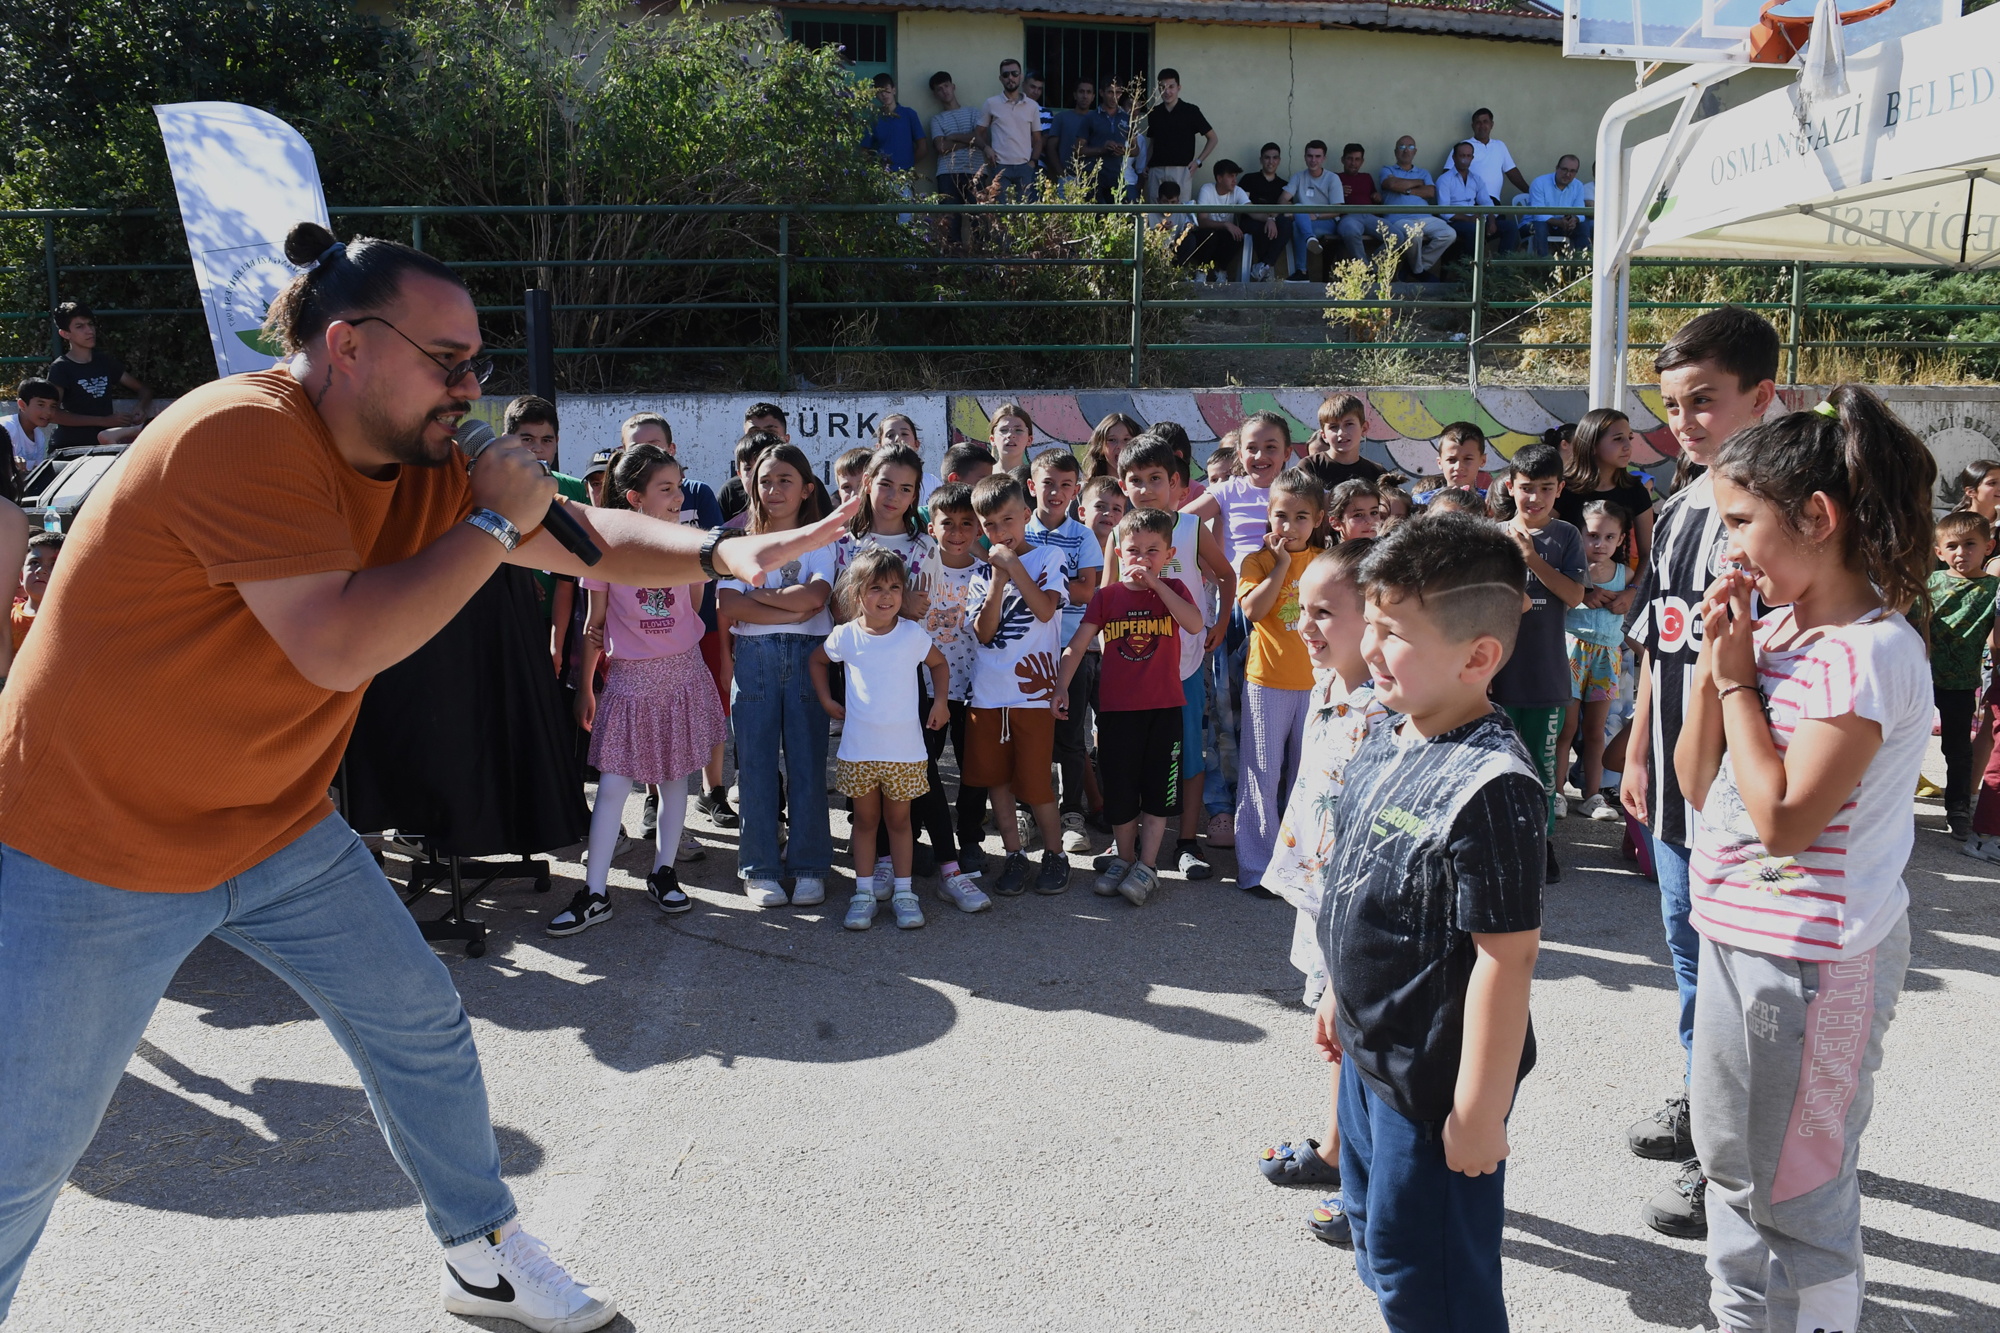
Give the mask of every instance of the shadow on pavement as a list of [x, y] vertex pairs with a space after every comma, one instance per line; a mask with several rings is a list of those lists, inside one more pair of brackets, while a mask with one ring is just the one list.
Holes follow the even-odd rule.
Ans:
[[1505, 1226], [1535, 1238], [1532, 1242], [1509, 1237], [1502, 1239], [1503, 1259], [1575, 1274], [1593, 1283], [1627, 1292], [1630, 1310], [1645, 1321], [1683, 1328], [1702, 1325], [1707, 1313], [1706, 1294], [1708, 1281], [1702, 1255], [1635, 1236], [1594, 1233], [1509, 1209]]

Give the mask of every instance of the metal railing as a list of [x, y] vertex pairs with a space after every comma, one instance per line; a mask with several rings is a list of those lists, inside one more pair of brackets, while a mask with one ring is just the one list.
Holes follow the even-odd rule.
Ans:
[[[1164, 214], [1195, 214], [1200, 205], [1036, 203], [948, 204], [914, 200], [890, 204], [433, 206], [429, 205], [332, 206], [333, 218], [406, 219], [410, 244], [424, 249], [426, 221], [484, 216], [569, 218], [661, 214], [752, 216], [775, 224], [775, 245], [766, 253], [705, 257], [542, 258], [498, 257], [445, 261], [462, 270], [492, 273], [602, 268], [724, 268], [768, 276], [769, 300], [554, 304], [553, 312], [752, 312], [768, 317], [769, 337], [724, 346], [685, 342], [554, 348], [555, 356], [760, 356], [774, 359], [779, 385], [790, 384], [793, 357], [863, 354], [1125, 353], [1129, 387], [1141, 387], [1148, 353], [1344, 350], [1403, 351], [1464, 357], [1467, 384], [1478, 386], [1482, 355], [1498, 351], [1587, 352], [1587, 342], [1499, 343], [1494, 338], [1535, 310], [1588, 309], [1589, 300], [1555, 299], [1589, 279], [1587, 273], [1558, 292], [1527, 301], [1488, 298], [1496, 273], [1581, 264], [1581, 251], [1559, 257], [1534, 257], [1524, 227], [1518, 256], [1490, 254], [1484, 225], [1476, 226], [1465, 279], [1422, 295], [1384, 293], [1350, 301], [1325, 296], [1183, 295], [1184, 270], [1160, 275], [1145, 246], [1149, 223]], [[1004, 251], [1004, 219], [1042, 214], [1104, 214], [1130, 217], [1130, 246], [1125, 254], [1085, 257], [929, 252], [869, 256], [812, 254], [797, 244], [795, 221], [839, 213], [968, 218]], [[1130, 319], [1124, 341], [846, 344], [794, 340], [793, 314], [985, 309], [1031, 310], [1124, 310]], [[1068, 266], [1130, 272], [1129, 295], [1101, 298], [878, 300], [810, 300], [796, 296], [799, 270], [875, 264], [934, 269]], [[1456, 312], [1467, 327], [1453, 337], [1378, 342], [1258, 340], [1147, 344], [1144, 324], [1149, 311], [1338, 310], [1385, 311], [1392, 326], [1427, 312]], [[1807, 274], [1829, 268], [1949, 272], [1928, 266], [1759, 260], [1639, 259], [1634, 267], [1696, 267], [1715, 270], [1790, 270], [1789, 300], [1737, 302], [1786, 317], [1787, 382], [1796, 383], [1804, 351], [1851, 347], [1982, 351], [2000, 348], [2000, 340], [1806, 338], [1804, 333], [1814, 316], [1896, 312], [1989, 313], [1989, 305], [1849, 303], [1807, 300]], [[51, 311], [77, 276], [181, 272], [194, 292], [190, 262], [64, 263], [60, 232], [63, 223], [151, 219], [173, 230], [172, 248], [186, 253], [177, 218], [160, 209], [0, 209], [0, 224], [32, 220], [41, 226], [42, 281]], [[1436, 207], [1291, 205], [1231, 205], [1232, 214], [1278, 215], [1284, 228], [1292, 215], [1439, 216]], [[94, 310], [100, 318], [204, 319], [201, 306], [100, 304]], [[1489, 206], [1454, 210], [1484, 218], [1587, 215], [1584, 209], [1525, 206]], [[1633, 301], [1631, 311], [1714, 308], [1721, 301]], [[49, 311], [6, 310], [0, 321], [46, 320]], [[521, 303], [478, 306], [482, 314], [522, 313]], [[0, 363], [39, 364], [43, 357], [0, 356]], [[1339, 241], [1330, 234], [1322, 242], [1331, 267]], [[526, 347], [495, 346], [495, 355], [525, 356]], [[1632, 342], [1631, 351], [1654, 350], [1658, 343]], [[51, 330], [51, 355], [61, 350]]]

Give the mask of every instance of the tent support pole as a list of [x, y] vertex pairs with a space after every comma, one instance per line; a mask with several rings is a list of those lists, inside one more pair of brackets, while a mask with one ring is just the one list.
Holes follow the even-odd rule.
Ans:
[[[1625, 373], [1626, 316], [1629, 303], [1629, 256], [1642, 231], [1651, 199], [1671, 182], [1680, 165], [1687, 128], [1703, 91], [1742, 72], [1745, 66], [1699, 65], [1682, 69], [1613, 103], [1601, 121], [1596, 142], [1597, 212], [1600, 233], [1615, 237], [1613, 244], [1597, 248], [1593, 255], [1590, 392], [1591, 407], [1623, 406]], [[1672, 140], [1643, 195], [1633, 196], [1625, 172], [1624, 133], [1634, 119], [1679, 100]]]

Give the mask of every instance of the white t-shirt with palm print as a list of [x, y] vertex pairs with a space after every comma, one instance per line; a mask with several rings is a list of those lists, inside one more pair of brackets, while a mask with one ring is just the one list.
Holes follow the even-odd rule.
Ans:
[[[1020, 556], [1022, 569], [1041, 588], [1055, 593], [1058, 611], [1045, 621], [1037, 619], [1011, 578], [1003, 581], [1001, 623], [991, 643], [977, 645], [970, 703], [973, 708], [1050, 708], [1063, 647], [1061, 607], [1066, 601], [1063, 573], [1066, 556], [1058, 547], [1035, 547]], [[999, 581], [990, 563], [976, 564], [966, 600], [966, 621], [974, 622]]]

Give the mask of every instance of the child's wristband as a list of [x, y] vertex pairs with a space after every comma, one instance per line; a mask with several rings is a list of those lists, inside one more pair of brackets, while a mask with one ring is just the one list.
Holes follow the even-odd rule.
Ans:
[[1717, 696], [1718, 702], [1725, 700], [1731, 695], [1739, 691], [1750, 691], [1757, 694], [1761, 703], [1762, 698], [1761, 690], [1754, 686], [1743, 684], [1734, 684], [1718, 691]]

